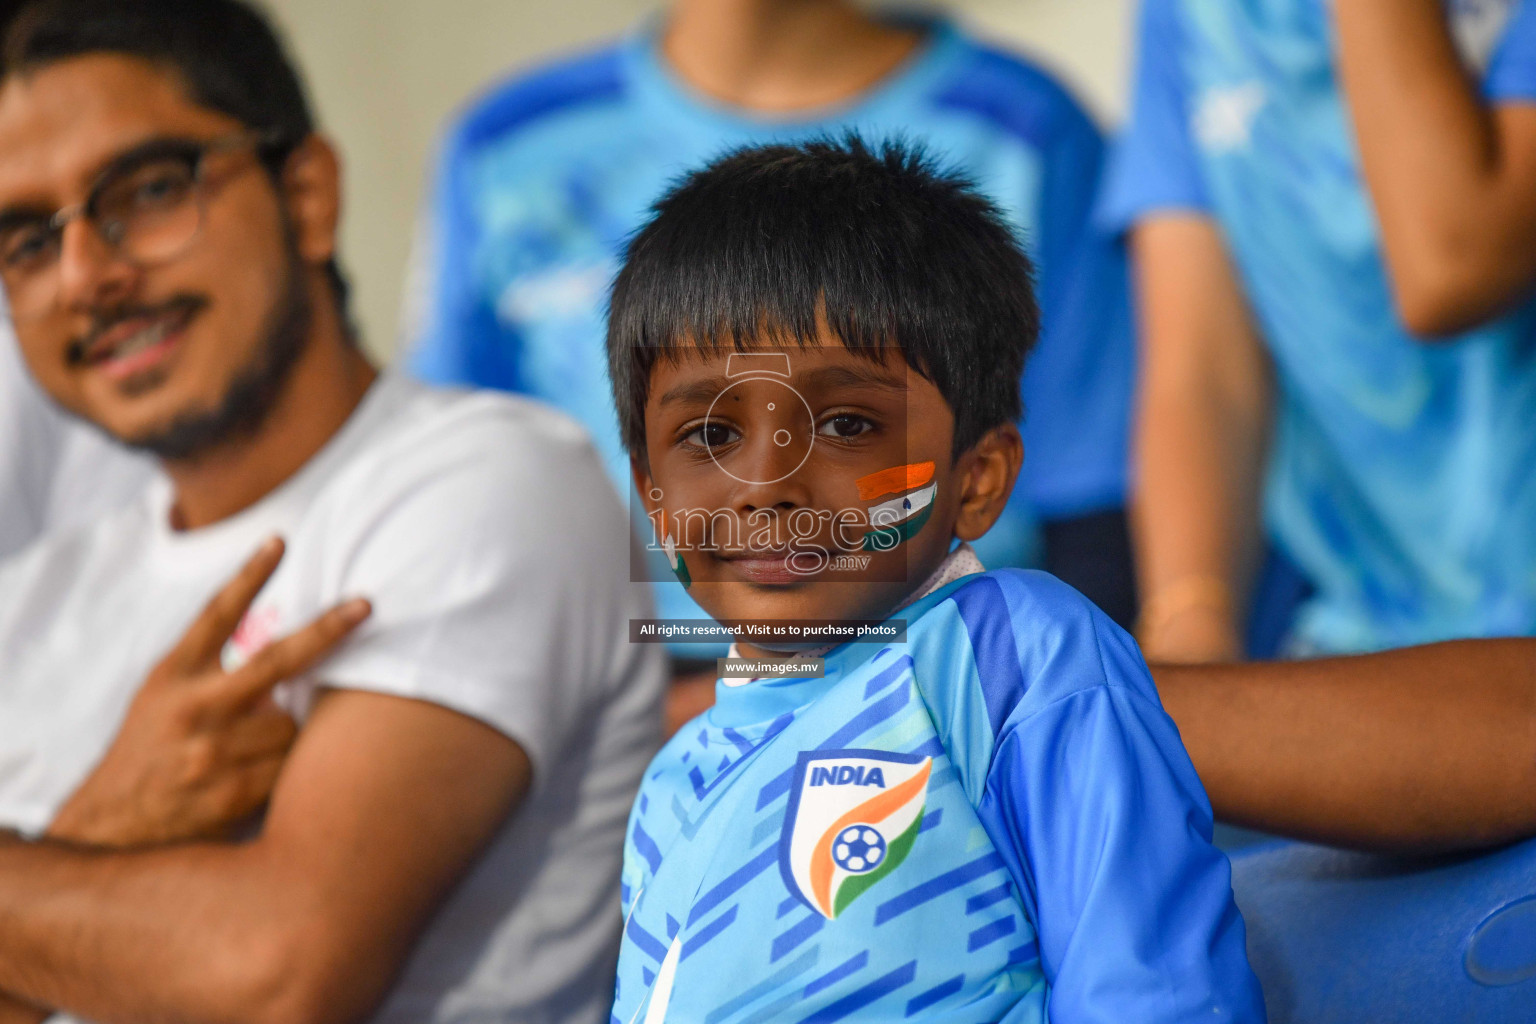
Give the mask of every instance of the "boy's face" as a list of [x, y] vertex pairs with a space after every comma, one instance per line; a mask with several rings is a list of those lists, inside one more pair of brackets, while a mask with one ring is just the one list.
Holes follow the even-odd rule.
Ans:
[[882, 619], [921, 586], [946, 556], [953, 538], [974, 539], [991, 526], [1008, 498], [1022, 454], [1015, 427], [998, 428], [957, 460], [951, 460], [955, 416], [937, 388], [910, 367], [894, 346], [880, 363], [850, 351], [825, 332], [819, 345], [716, 355], [682, 348], [677, 361], [661, 360], [652, 368], [645, 414], [648, 467], [636, 462], [636, 480], [659, 544], [670, 540], [696, 601], [721, 620]]

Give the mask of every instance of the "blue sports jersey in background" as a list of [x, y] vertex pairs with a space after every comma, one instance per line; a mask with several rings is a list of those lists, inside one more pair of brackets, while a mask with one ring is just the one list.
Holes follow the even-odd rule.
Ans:
[[648, 769], [628, 827], [622, 888], [626, 917], [614, 1012], [617, 1024], [870, 1020], [1006, 1021], [1015, 1024], [1156, 1024], [1263, 1021], [1262, 995], [1246, 961], [1244, 924], [1233, 902], [1228, 861], [1210, 842], [1212, 819], [1206, 796], [1132, 640], [1084, 597], [1044, 572], [1005, 570], [963, 577], [895, 614], [908, 625], [905, 644], [839, 646], [825, 657], [825, 678], [719, 683], [715, 707], [676, 734]]
[[[407, 366], [428, 382], [488, 386], [528, 393], [565, 409], [590, 429], [622, 493], [631, 489], [628, 461], [620, 443], [604, 359], [606, 297], [624, 242], [647, 218], [649, 207], [679, 176], [729, 149], [751, 144], [800, 141], [853, 128], [872, 141], [899, 135], [924, 142], [943, 160], [969, 173], [1009, 216], [1037, 263], [1045, 331], [1023, 381], [1025, 464], [1007, 516], [976, 548], [989, 565], [1033, 564], [1037, 556], [1037, 524], [1123, 505], [1128, 418], [1134, 359], [1123, 255], [1117, 242], [1089, 227], [1102, 161], [1101, 135], [1055, 81], [1018, 58], [977, 44], [946, 23], [932, 23], [925, 44], [907, 64], [851, 105], [802, 119], [751, 117], [690, 92], [659, 60], [654, 32], [512, 79], [473, 105], [450, 130], [436, 176], [418, 270], [426, 275], [424, 309], [415, 319]], [[703, 617], [678, 584], [659, 587], [660, 613], [670, 617]]]
[[[1264, 499], [1268, 527], [1317, 588], [1294, 627], [1299, 646], [1330, 651], [1362, 650], [1464, 636], [1536, 633], [1536, 302], [1455, 339], [1426, 344], [1407, 335], [1395, 312], [1375, 221], [1334, 66], [1330, 4], [1321, 0], [1144, 0], [1133, 111], [1106, 193], [1105, 220], [1120, 228], [1160, 208], [1205, 211], [1217, 219], [1276, 367], [1278, 417]], [[1493, 56], [1482, 79], [1491, 102], [1536, 100], [1536, 2], [1457, 0], [1447, 6], [1473, 67]]]

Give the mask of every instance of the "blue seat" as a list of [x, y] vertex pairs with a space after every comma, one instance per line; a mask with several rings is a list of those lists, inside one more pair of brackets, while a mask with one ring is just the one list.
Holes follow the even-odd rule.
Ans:
[[1263, 987], [1272, 1024], [1536, 1024], [1536, 839], [1473, 857], [1416, 860], [1353, 853], [1303, 844], [1282, 842], [1247, 848], [1232, 855], [1235, 895], [1247, 923], [1249, 956]]

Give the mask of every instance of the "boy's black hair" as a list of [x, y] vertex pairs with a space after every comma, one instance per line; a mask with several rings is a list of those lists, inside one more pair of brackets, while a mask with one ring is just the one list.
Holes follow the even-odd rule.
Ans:
[[[4, 45], [0, 52], [0, 81], [68, 59], [95, 53], [115, 53], [147, 60], [178, 76], [194, 103], [227, 115], [275, 141], [259, 150], [262, 162], [276, 181], [290, 153], [317, 129], [301, 78], [269, 20], [255, 7], [240, 0], [37, 0], [3, 6], [15, 9], [4, 28]], [[349, 283], [337, 260], [332, 259], [326, 268], [347, 333], [355, 336], [349, 313]]]
[[966, 178], [939, 169], [921, 147], [897, 141], [872, 149], [854, 134], [841, 139], [740, 149], [684, 177], [653, 206], [654, 216], [631, 240], [611, 294], [607, 355], [622, 436], [632, 455], [645, 458], [644, 410], [655, 361], [677, 358], [686, 346], [718, 351], [773, 344], [810, 345], [818, 336], [818, 312], [845, 347], [878, 361], [894, 345], [913, 368], [935, 384], [955, 415], [954, 453], [966, 451], [990, 429], [1021, 417], [1020, 379], [1025, 358], [1040, 330], [1030, 264], [999, 210]]

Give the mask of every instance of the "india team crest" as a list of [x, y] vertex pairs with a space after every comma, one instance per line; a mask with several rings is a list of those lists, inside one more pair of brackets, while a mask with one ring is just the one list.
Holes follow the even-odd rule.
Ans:
[[932, 758], [872, 750], [854, 749], [800, 753], [780, 844], [780, 867], [788, 889], [828, 919], [836, 917], [856, 898], [896, 868], [908, 855], [921, 826]]

